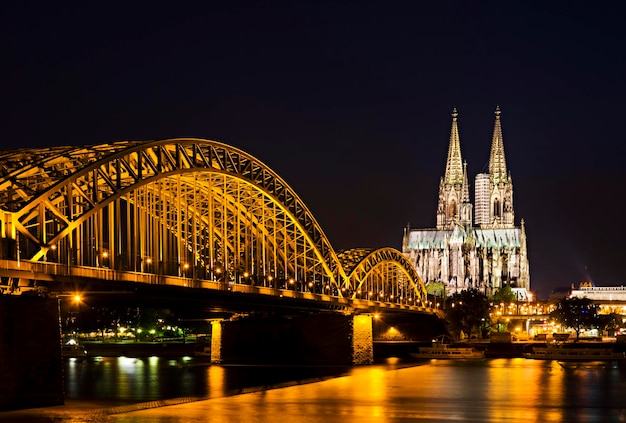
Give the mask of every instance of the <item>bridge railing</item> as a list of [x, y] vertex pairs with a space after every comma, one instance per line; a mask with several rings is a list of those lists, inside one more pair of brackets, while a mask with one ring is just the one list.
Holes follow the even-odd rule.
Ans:
[[54, 281], [59, 279], [55, 276], [63, 277], [93, 279], [99, 280], [141, 283], [156, 285], [167, 285], [194, 288], [198, 288], [254, 294], [324, 302], [336, 305], [340, 308], [352, 308], [372, 310], [377, 308], [414, 310], [429, 312], [429, 308], [420, 306], [379, 301], [368, 299], [347, 298], [309, 292], [304, 292], [288, 289], [282, 289], [251, 285], [207, 280], [156, 274], [116, 270], [105, 268], [78, 266], [70, 266], [53, 262], [42, 262], [20, 261], [0, 259], [0, 276], [8, 276], [29, 281]]

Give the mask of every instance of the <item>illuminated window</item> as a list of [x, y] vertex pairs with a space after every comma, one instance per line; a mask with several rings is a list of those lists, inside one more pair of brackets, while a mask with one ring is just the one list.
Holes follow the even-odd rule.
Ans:
[[450, 217], [454, 217], [456, 214], [457, 213], [456, 208], [456, 204], [455, 200], [453, 200], [450, 202], [449, 209], [449, 215]]

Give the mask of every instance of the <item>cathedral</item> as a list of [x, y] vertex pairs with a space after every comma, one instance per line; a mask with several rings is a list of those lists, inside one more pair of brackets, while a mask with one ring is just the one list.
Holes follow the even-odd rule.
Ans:
[[523, 218], [520, 226], [515, 226], [514, 219], [513, 190], [512, 179], [506, 165], [499, 106], [497, 106], [488, 167], [488, 173], [477, 174], [474, 181], [474, 203], [470, 197], [470, 186], [467, 174], [467, 164], [462, 159], [456, 109], [452, 112], [452, 125], [444, 176], [440, 179], [438, 203], [436, 214], [436, 228], [420, 229], [405, 228], [403, 237], [402, 250], [405, 255], [415, 266], [424, 283], [442, 282], [446, 291], [446, 296], [470, 288], [476, 288], [490, 297], [502, 286], [510, 286], [520, 299], [525, 299], [530, 287], [530, 280], [525, 228]]

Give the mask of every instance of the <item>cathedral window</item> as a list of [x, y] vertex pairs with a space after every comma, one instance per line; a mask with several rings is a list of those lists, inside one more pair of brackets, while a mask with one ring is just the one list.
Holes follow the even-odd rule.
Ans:
[[453, 199], [450, 203], [449, 208], [449, 217], [453, 217], [456, 216], [457, 212], [456, 207], [456, 203]]
[[500, 217], [501, 214], [500, 209], [500, 202], [498, 198], [497, 197], [494, 201], [493, 206], [493, 216], [496, 217]]

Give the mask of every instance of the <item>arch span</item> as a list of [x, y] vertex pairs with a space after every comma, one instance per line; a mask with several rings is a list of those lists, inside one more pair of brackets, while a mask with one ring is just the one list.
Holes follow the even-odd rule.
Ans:
[[346, 269], [311, 212], [287, 183], [265, 164], [244, 151], [216, 141], [191, 138], [178, 138], [157, 141], [131, 141], [92, 146], [17, 150], [0, 153], [0, 207], [2, 211], [2, 236], [8, 244], [8, 258], [36, 261], [50, 261], [68, 265], [102, 267], [128, 271], [153, 273], [343, 296], [362, 287], [371, 287], [375, 278], [389, 277], [388, 291], [408, 280], [416, 298], [422, 298], [423, 285], [415, 271], [393, 248], [373, 251], [354, 268]]
[[338, 255], [339, 259], [350, 280], [350, 289], [349, 294], [350, 298], [381, 300], [389, 302], [402, 302], [415, 304], [426, 298], [426, 291], [425, 286], [412, 264], [397, 250], [392, 248], [356, 248], [340, 251]]

